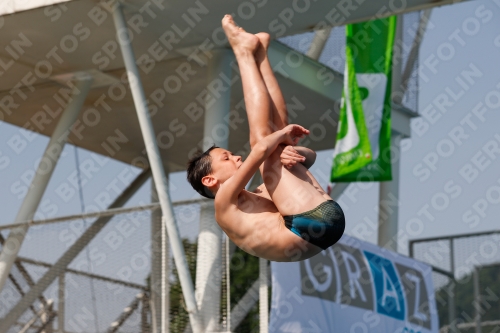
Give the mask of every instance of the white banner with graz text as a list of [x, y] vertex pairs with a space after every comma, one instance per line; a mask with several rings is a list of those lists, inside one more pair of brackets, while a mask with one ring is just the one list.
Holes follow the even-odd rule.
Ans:
[[287, 263], [272, 262], [272, 296], [269, 332], [312, 333], [328, 332], [351, 333], [421, 333], [438, 332], [438, 321], [430, 266], [407, 257], [381, 248], [372, 244], [344, 235], [338, 243], [312, 258], [301, 262]]

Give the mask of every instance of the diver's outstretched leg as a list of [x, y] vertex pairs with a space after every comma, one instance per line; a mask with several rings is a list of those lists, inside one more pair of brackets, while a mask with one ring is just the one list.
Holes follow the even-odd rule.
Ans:
[[270, 42], [270, 34], [261, 32], [256, 34], [260, 41], [261, 45], [257, 50], [255, 56], [259, 69], [264, 81], [271, 99], [271, 105], [273, 112], [272, 116], [273, 124], [273, 131], [280, 130], [288, 125], [288, 114], [286, 104], [282, 93], [269, 61], [267, 52]]
[[237, 26], [230, 15], [225, 15], [222, 21], [222, 26], [227, 36], [234, 53], [239, 66], [247, 115], [248, 117], [250, 132], [250, 143], [251, 147], [263, 138], [273, 132], [271, 127], [272, 117], [272, 111], [271, 100], [267, 88], [255, 59], [255, 54], [260, 46], [260, 40], [256, 35], [248, 33], [242, 28]]

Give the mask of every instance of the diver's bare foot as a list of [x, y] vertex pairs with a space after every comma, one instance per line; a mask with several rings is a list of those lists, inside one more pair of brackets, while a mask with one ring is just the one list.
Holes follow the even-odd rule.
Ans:
[[267, 57], [267, 52], [270, 42], [270, 37], [269, 33], [261, 32], [254, 35], [258, 37], [260, 44], [255, 54], [256, 61], [260, 63], [261, 62]]
[[269, 34], [264, 32], [260, 32], [260, 33], [255, 34], [259, 39], [260, 42], [264, 49], [265, 50], [267, 51], [268, 48], [270, 43], [270, 36]]
[[257, 50], [260, 44], [259, 38], [255, 35], [251, 34], [247, 32], [242, 28], [237, 26], [234, 21], [231, 15], [225, 15], [222, 21], [222, 26], [231, 45], [236, 56], [237, 56], [243, 53], [249, 53], [254, 54]]

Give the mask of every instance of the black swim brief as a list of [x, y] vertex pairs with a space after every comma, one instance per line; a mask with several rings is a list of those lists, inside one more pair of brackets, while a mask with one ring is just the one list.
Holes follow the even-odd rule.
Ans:
[[322, 203], [312, 210], [299, 214], [284, 216], [285, 226], [294, 233], [303, 239], [323, 249], [326, 249], [334, 244], [340, 239], [344, 232], [345, 226], [345, 218], [341, 208], [334, 200], [329, 200]]

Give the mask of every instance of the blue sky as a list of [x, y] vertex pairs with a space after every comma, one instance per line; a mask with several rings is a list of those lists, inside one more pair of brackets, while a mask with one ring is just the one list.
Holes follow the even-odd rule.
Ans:
[[[407, 253], [406, 239], [492, 230], [500, 226], [500, 155], [494, 148], [500, 146], [500, 65], [500, 5], [492, 1], [471, 1], [433, 9], [430, 27], [427, 31], [420, 50], [420, 84], [419, 111], [423, 117], [413, 122], [412, 138], [404, 140], [401, 160], [399, 226], [401, 232], [399, 252]], [[12, 223], [20, 206], [29, 178], [48, 142], [48, 138], [35, 134], [23, 132], [8, 124], [0, 123], [0, 193], [2, 213], [0, 224]], [[137, 174], [138, 170], [119, 162], [101, 157], [79, 149], [80, 163], [86, 165], [90, 171], [82, 175], [85, 206], [90, 210], [101, 209]], [[74, 184], [75, 174], [74, 147], [67, 144], [37, 213], [37, 217], [58, 216], [80, 212], [80, 201]], [[339, 200], [347, 216], [347, 234], [356, 235], [356, 227], [364, 223], [371, 232], [363, 237], [368, 241], [377, 242], [376, 226], [378, 203], [378, 183], [353, 184]], [[171, 175], [171, 193], [173, 201], [198, 197], [186, 181], [184, 172]], [[331, 166], [332, 151], [319, 152], [316, 164], [312, 169], [315, 174], [328, 173]], [[126, 206], [149, 202], [149, 181]], [[31, 142], [18, 153], [13, 150], [9, 142], [17, 135]], [[32, 239], [33, 247], [27, 242], [21, 252], [26, 254], [38, 251], [43, 244]], [[179, 224], [185, 234], [198, 229], [196, 223], [189, 219]], [[54, 249], [62, 250], [66, 245], [51, 244]], [[64, 196], [60, 188], [72, 188]], [[326, 181], [318, 176], [320, 183], [326, 185]]]

